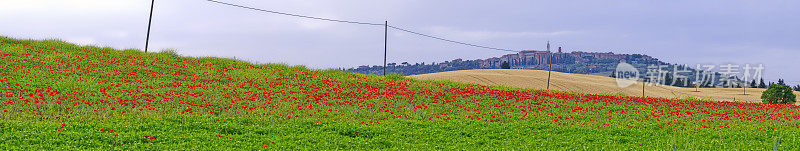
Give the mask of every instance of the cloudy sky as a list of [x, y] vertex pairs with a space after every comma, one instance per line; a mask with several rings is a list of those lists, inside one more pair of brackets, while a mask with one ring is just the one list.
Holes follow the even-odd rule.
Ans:
[[[623, 1], [607, 0], [599, 1], [555, 0], [551, 1], [417, 0], [361, 0], [357, 1], [309, 0], [218, 0], [269, 10], [319, 17], [375, 23], [389, 21], [390, 25], [464, 42], [515, 50], [544, 50], [546, 41], [551, 41], [554, 47], [562, 46], [567, 51], [581, 51], [647, 54], [668, 62], [691, 65], [765, 64], [764, 76], [769, 80], [783, 78], [800, 85], [800, 71], [797, 67], [800, 54], [800, 11], [800, 1], [766, 1], [736, 0], [703, 1], [687, 0], [662, 1], [652, 0]], [[265, 13], [217, 4], [203, 0], [157, 0], [155, 6], [151, 39], [151, 50], [175, 49], [182, 55], [235, 57], [262, 63], [282, 63], [320, 68], [354, 67], [360, 65], [382, 65], [384, 27], [329, 22]], [[144, 48], [150, 0], [0, 0], [0, 35], [18, 38], [55, 38], [77, 43], [120, 48]], [[390, 29], [388, 62], [440, 62], [457, 58], [478, 59], [503, 55], [507, 52], [470, 47], [429, 39]]]

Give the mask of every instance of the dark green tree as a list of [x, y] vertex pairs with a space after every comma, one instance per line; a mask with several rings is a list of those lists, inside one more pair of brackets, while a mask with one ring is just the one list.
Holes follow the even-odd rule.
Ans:
[[783, 104], [794, 104], [796, 101], [796, 97], [791, 88], [791, 87], [784, 85], [770, 85], [768, 89], [762, 93], [761, 100], [762, 98], [762, 103]]
[[510, 69], [510, 66], [508, 62], [504, 61], [501, 65], [501, 69]]
[[682, 87], [687, 87], [686, 82], [686, 80], [681, 78], [677, 78], [679, 79], [676, 79], [674, 84], [673, 85], [673, 86]]
[[779, 79], [777, 85], [786, 85], [785, 81], [783, 79]]
[[758, 88], [767, 88], [767, 85], [765, 83], [763, 78], [760, 79], [760, 85], [759, 83]]
[[664, 85], [671, 85], [676, 84], [673, 81], [673, 76], [672, 78], [671, 74], [667, 73], [664, 78]]
[[712, 83], [711, 82], [713, 81], [709, 80], [704, 80], [701, 87], [710, 88], [712, 87]]
[[800, 85], [796, 85], [794, 88], [795, 91], [800, 91]]
[[758, 86], [755, 79], [754, 78], [750, 84], [750, 87], [753, 88], [757, 88]]

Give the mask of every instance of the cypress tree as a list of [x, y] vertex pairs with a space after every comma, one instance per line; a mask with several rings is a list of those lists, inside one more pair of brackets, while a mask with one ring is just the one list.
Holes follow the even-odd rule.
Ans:
[[676, 79], [675, 83], [671, 86], [683, 87], [686, 87], [685, 79], [678, 78], [680, 79]]
[[663, 84], [666, 85], [671, 85], [675, 84], [673, 82], [673, 77], [668, 73], [667, 73], [664, 78]]

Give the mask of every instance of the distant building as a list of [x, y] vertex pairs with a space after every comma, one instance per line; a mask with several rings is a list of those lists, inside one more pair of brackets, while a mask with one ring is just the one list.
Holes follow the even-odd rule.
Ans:
[[437, 64], [441, 67], [449, 67], [449, 62], [446, 62], [442, 63]]

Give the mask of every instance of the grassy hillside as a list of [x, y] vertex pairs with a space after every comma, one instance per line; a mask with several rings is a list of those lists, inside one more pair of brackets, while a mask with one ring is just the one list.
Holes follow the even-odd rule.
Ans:
[[[544, 89], [547, 85], [547, 71], [537, 70], [495, 69], [479, 69], [477, 70], [466, 70], [445, 72], [408, 76], [415, 79], [434, 80], [445, 80], [492, 86], [492, 85], [537, 89]], [[642, 83], [640, 82], [625, 88], [618, 87], [615, 78], [604, 76], [552, 72], [550, 89], [568, 92], [603, 94], [618, 94], [630, 96], [642, 96]], [[709, 99], [719, 101], [760, 102], [761, 93], [767, 89], [760, 88], [747, 88], [745, 93], [742, 88], [698, 88], [699, 92], [692, 88], [686, 88], [661, 85], [662, 86], [648, 85], [644, 87], [647, 96], [652, 97], [677, 98], [688, 98]], [[794, 94], [800, 95], [799, 91]]]
[[135, 50], [116, 50], [108, 48], [82, 47], [53, 40], [43, 41], [0, 38], [0, 140], [0, 147], [13, 150], [100, 149], [130, 150], [137, 149], [160, 150], [274, 150], [347, 149], [354, 150], [377, 149], [416, 149], [570, 150], [618, 150], [719, 149], [798, 150], [800, 146], [795, 143], [799, 135], [798, 106], [745, 103], [728, 103], [567, 93], [433, 81], [419, 81], [398, 76], [381, 77], [332, 71], [316, 71], [297, 66], [266, 64], [252, 64], [228, 59], [184, 57], [169, 53], [145, 53]]

